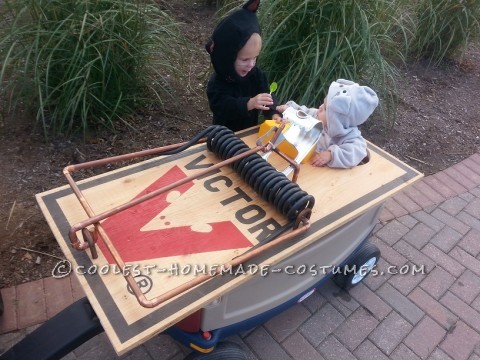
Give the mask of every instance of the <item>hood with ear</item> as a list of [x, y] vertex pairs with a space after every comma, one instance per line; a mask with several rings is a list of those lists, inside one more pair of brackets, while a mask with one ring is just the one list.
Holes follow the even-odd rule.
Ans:
[[261, 0], [249, 0], [243, 7], [235, 11], [222, 20], [215, 28], [211, 37], [205, 46], [206, 50], [210, 55], [212, 64], [217, 75], [224, 80], [230, 82], [240, 81], [242, 79], [236, 72], [234, 68], [234, 63], [240, 49], [242, 49], [253, 33], [260, 33], [260, 28], [256, 13]]
[[369, 87], [360, 85], [351, 81], [342, 79], [339, 79], [331, 83], [327, 96], [326, 112], [327, 120], [328, 132], [331, 137], [345, 136], [357, 127], [366, 121], [373, 112], [377, 106], [379, 101], [375, 92]]

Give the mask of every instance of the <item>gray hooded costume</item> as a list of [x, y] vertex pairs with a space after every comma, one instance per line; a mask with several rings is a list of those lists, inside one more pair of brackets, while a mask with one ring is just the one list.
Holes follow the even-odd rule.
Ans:
[[[365, 140], [362, 136], [358, 126], [365, 122], [378, 105], [379, 100], [375, 92], [369, 87], [360, 85], [351, 81], [342, 79], [339, 79], [331, 84], [328, 90], [326, 112], [327, 126], [324, 130], [317, 144], [317, 151], [323, 151], [330, 150], [333, 159], [326, 165], [336, 168], [350, 168], [359, 164], [367, 155], [367, 145]], [[317, 116], [318, 109], [301, 106], [290, 100], [286, 105], [305, 112], [313, 117]]]

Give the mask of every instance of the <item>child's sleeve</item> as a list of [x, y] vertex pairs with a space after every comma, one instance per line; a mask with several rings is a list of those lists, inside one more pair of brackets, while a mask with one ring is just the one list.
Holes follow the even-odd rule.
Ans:
[[359, 164], [367, 155], [367, 146], [366, 142], [364, 138], [360, 136], [347, 139], [341, 143], [337, 144], [330, 145], [328, 148], [332, 155], [332, 159], [327, 165], [333, 168], [350, 168], [355, 166]]
[[234, 131], [240, 130], [257, 125], [257, 121], [256, 116], [251, 116], [248, 111], [247, 107], [248, 97], [236, 96], [232, 88], [224, 85], [219, 82], [210, 81], [207, 87], [207, 94], [209, 105], [214, 117], [214, 124], [226, 126]]
[[234, 114], [237, 114], [242, 117], [247, 116], [248, 113], [247, 104], [249, 97], [242, 97], [235, 94], [231, 87], [226, 86], [222, 86], [217, 83], [216, 86], [208, 86], [207, 91], [207, 95], [209, 102], [210, 107], [213, 112], [218, 115], [223, 116], [230, 116]]

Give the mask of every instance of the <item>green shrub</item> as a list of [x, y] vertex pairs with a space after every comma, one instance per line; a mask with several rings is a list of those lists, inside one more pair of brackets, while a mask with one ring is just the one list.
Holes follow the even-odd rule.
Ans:
[[221, 9], [230, 9], [238, 7], [238, 6], [243, 4], [246, 1], [238, 0], [204, 0], [206, 5], [210, 6], [214, 6]]
[[438, 64], [444, 59], [454, 59], [462, 54], [469, 40], [473, 37], [478, 36], [480, 28], [479, 20], [480, 18], [480, 1], [476, 0], [419, 0], [417, 3], [416, 12], [418, 16], [414, 40], [411, 49], [413, 56], [418, 59], [423, 58], [430, 59], [434, 64]]
[[339, 78], [344, 78], [370, 85], [388, 102], [382, 107], [385, 111], [384, 118], [389, 127], [393, 126], [394, 103], [392, 95], [396, 71], [386, 56], [393, 58], [403, 58], [397, 40], [406, 36], [400, 34], [406, 31], [396, 16], [396, 2], [372, 0], [267, 0], [262, 2], [259, 15], [263, 33], [264, 45], [259, 61], [261, 67], [268, 72], [268, 78], [279, 83], [278, 95], [283, 100], [292, 99], [308, 106], [318, 106], [322, 101], [331, 82]]
[[383, 56], [397, 66], [401, 66], [405, 64], [406, 54], [408, 53], [410, 45], [414, 36], [415, 22], [415, 18], [411, 0], [397, 0], [393, 1], [384, 1], [376, 15], [377, 21], [374, 26], [375, 37], [378, 41]]
[[9, 100], [21, 98], [36, 109], [36, 118], [41, 121], [45, 134], [68, 133], [100, 126], [113, 128], [115, 122], [148, 99], [159, 101], [167, 94], [168, 77], [178, 65], [179, 58], [178, 43], [183, 39], [178, 35], [175, 22], [154, 3], [131, 0], [17, 0], [12, 2], [6, 1], [8, 10], [2, 22], [3, 32], [0, 42], [0, 57], [1, 65], [0, 80], [4, 96], [7, 91]]

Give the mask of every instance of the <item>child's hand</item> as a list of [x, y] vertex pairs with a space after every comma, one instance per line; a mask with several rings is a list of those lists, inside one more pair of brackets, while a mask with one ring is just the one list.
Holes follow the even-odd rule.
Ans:
[[265, 93], [261, 93], [252, 98], [250, 98], [247, 104], [247, 107], [249, 111], [254, 109], [263, 110], [269, 110], [269, 106], [273, 104], [273, 100], [271, 94]]
[[327, 164], [332, 160], [332, 156], [330, 151], [322, 151], [320, 152], [316, 152], [316, 153], [312, 161], [311, 160], [311, 165], [318, 167], [323, 166]]
[[272, 119], [273, 120], [275, 120], [277, 124], [281, 124], [284, 120], [282, 118], [279, 114], [273, 114]]
[[283, 113], [288, 107], [287, 105], [283, 104], [284, 105], [280, 105], [276, 107], [276, 110], [281, 113]]
[[282, 124], [286, 125], [290, 122], [286, 119], [283, 119], [282, 117], [278, 115], [274, 115], [273, 117], [273, 121], [274, 119], [278, 125], [282, 125]]

